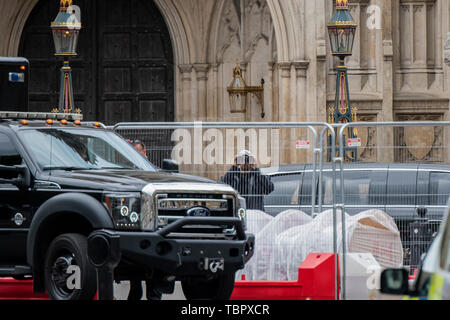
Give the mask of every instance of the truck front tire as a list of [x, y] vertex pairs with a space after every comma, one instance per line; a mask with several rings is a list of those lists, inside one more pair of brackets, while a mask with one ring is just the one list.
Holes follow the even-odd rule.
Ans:
[[95, 268], [90, 264], [87, 254], [87, 238], [79, 234], [63, 234], [54, 239], [50, 245], [46, 253], [44, 269], [44, 278], [46, 291], [52, 300], [91, 300], [95, 297], [97, 290], [97, 280]]

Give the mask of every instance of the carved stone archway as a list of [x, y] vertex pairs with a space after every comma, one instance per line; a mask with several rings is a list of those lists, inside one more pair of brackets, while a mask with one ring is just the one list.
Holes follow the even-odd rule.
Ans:
[[[10, 25], [9, 39], [7, 41], [6, 49], [4, 47], [4, 54], [8, 56], [16, 56], [18, 55], [21, 37], [25, 24], [31, 12], [39, 0], [24, 0], [15, 2], [14, 6], [10, 6], [9, 9], [13, 12], [8, 15], [14, 19]], [[6, 16], [5, 12], [2, 13]]]
[[[278, 62], [304, 60], [306, 55], [305, 50], [305, 37], [302, 33], [305, 28], [304, 18], [305, 10], [305, 0], [288, 1], [266, 0], [268, 6], [270, 10], [272, 21], [274, 26], [277, 49]], [[215, 61], [216, 54], [222, 48], [217, 48], [217, 39], [219, 27], [219, 22], [215, 26], [211, 26], [209, 38], [210, 47], [207, 54], [209, 61]], [[217, 18], [212, 20], [219, 21], [224, 9], [226, 0], [220, 0], [215, 14]]]
[[[180, 64], [185, 64], [190, 63], [191, 59], [192, 45], [188, 40], [188, 34], [186, 31], [185, 26], [177, 8], [172, 1], [158, 0], [154, 0], [154, 1], [160, 10], [168, 26], [174, 48], [175, 63]], [[26, 22], [31, 12], [39, 0], [20, 0], [14, 3], [16, 5], [7, 7], [12, 12], [7, 16], [14, 17], [14, 19], [10, 25], [9, 37], [7, 40], [7, 44], [3, 54], [10, 56], [17, 56], [19, 49], [21, 36]]]
[[195, 55], [195, 46], [191, 35], [192, 31], [186, 29], [186, 24], [181, 12], [177, 7], [175, 2], [164, 0], [153, 0], [158, 7], [167, 24], [171, 38], [174, 50], [175, 65], [184, 65], [192, 63], [192, 59]]

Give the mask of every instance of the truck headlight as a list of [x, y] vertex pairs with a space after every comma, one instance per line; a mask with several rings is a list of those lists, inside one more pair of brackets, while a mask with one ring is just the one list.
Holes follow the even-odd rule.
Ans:
[[124, 229], [137, 230], [141, 229], [141, 195], [138, 193], [127, 193], [123, 194], [115, 193], [105, 194], [103, 198], [103, 202], [108, 209], [111, 215], [114, 222], [116, 228], [120, 229]]
[[246, 201], [243, 197], [239, 196], [238, 199], [238, 207], [237, 216], [242, 222], [244, 230], [245, 232], [247, 229], [247, 218]]

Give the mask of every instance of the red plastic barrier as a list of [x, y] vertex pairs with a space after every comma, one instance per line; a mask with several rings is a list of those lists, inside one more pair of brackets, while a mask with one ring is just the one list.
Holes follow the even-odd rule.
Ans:
[[49, 299], [47, 294], [38, 294], [34, 293], [33, 288], [33, 281], [29, 280], [25, 281], [20, 281], [10, 278], [0, 278], [0, 300], [47, 300]]
[[[33, 288], [33, 280], [22, 281], [16, 280], [12, 278], [0, 278], [0, 300], [49, 300], [48, 294], [42, 294], [34, 293]], [[98, 295], [93, 299], [98, 301]]]
[[415, 280], [418, 274], [419, 269], [418, 271], [418, 269], [414, 269], [413, 275], [411, 275], [409, 276], [409, 280]]
[[309, 255], [299, 268], [299, 276], [298, 281], [244, 281], [237, 281], [232, 295], [231, 300], [335, 300], [335, 287], [334, 266], [335, 268], [334, 254], [320, 254], [314, 253]]

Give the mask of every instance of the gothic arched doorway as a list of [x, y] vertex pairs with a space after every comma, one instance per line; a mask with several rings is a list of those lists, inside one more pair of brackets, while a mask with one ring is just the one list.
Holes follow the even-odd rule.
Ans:
[[[83, 28], [81, 32], [77, 58], [71, 60], [76, 107], [82, 109], [86, 120], [100, 120], [108, 124], [131, 121], [174, 121], [174, 60], [169, 31], [161, 14], [153, 1], [143, 0], [75, 0], [74, 5], [80, 6]], [[18, 55], [28, 58], [31, 64], [30, 99], [30, 110], [48, 112], [56, 106], [58, 102], [60, 61], [53, 56], [54, 48], [50, 26], [51, 21], [55, 18], [59, 9], [59, 0], [40, 0], [31, 13], [26, 23], [22, 36]]]

